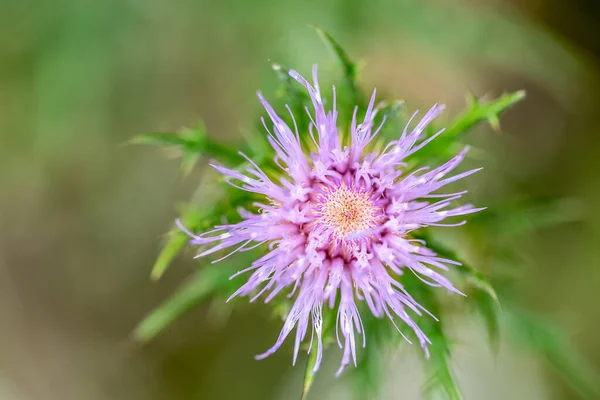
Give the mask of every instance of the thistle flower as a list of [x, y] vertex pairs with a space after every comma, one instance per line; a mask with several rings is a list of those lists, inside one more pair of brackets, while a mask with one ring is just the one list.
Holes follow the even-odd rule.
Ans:
[[362, 122], [358, 123], [356, 107], [350, 126], [351, 136], [349, 145], [343, 145], [338, 128], [334, 86], [332, 110], [326, 111], [317, 80], [317, 65], [313, 69], [313, 86], [293, 69], [288, 74], [308, 91], [313, 107], [309, 132], [315, 150], [310, 155], [304, 153], [294, 117], [288, 106], [295, 130], [284, 122], [259, 92], [258, 96], [270, 119], [273, 128], [263, 120], [271, 144], [276, 154], [275, 161], [285, 174], [277, 183], [271, 180], [259, 166], [243, 154], [251, 166], [243, 173], [217, 165], [211, 166], [225, 176], [228, 183], [242, 190], [264, 195], [265, 203], [255, 203], [258, 213], [240, 209], [241, 222], [216, 226], [213, 230], [197, 235], [180, 226], [192, 238], [190, 244], [211, 246], [196, 257], [203, 257], [227, 248], [235, 247], [228, 255], [268, 243], [268, 252], [234, 276], [253, 271], [248, 280], [231, 297], [252, 295], [251, 302], [264, 294], [267, 303], [286, 288], [295, 299], [274, 346], [255, 358], [262, 359], [274, 353], [295, 328], [294, 363], [308, 330], [312, 330], [309, 351], [317, 351], [314, 372], [320, 367], [323, 349], [323, 307], [337, 308], [336, 325], [337, 343], [344, 350], [338, 376], [351, 361], [356, 365], [356, 340], [362, 335], [362, 347], [367, 344], [359, 310], [360, 302], [377, 317], [387, 317], [404, 337], [396, 322], [401, 321], [412, 329], [425, 354], [430, 341], [414, 319], [426, 313], [435, 318], [410, 295], [402, 284], [402, 274], [413, 273], [425, 284], [461, 294], [448, 279], [438, 272], [460, 263], [439, 257], [423, 241], [411, 238], [411, 231], [429, 226], [455, 226], [463, 223], [442, 223], [448, 217], [464, 215], [481, 210], [469, 205], [452, 207], [453, 201], [459, 199], [466, 191], [447, 194], [436, 193], [444, 186], [474, 173], [477, 169], [450, 175], [464, 158], [467, 148], [441, 166], [431, 169], [426, 166], [407, 172], [406, 158], [421, 149], [444, 131], [424, 139], [424, 129], [445, 107], [434, 105], [413, 129], [409, 129], [414, 114], [399, 138], [386, 145], [381, 152], [369, 152], [368, 147], [383, 125], [373, 126], [378, 110], [374, 91]]

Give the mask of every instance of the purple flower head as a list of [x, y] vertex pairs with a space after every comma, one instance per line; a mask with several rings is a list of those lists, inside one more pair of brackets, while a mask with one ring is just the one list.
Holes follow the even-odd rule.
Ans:
[[460, 293], [439, 271], [459, 263], [436, 256], [422, 241], [410, 238], [411, 231], [428, 226], [453, 226], [462, 224], [443, 224], [447, 217], [469, 214], [481, 210], [470, 205], [453, 207], [452, 202], [466, 193], [436, 194], [443, 186], [474, 173], [477, 169], [449, 176], [465, 157], [466, 149], [444, 164], [433, 169], [423, 167], [407, 173], [404, 160], [442, 133], [423, 139], [423, 130], [444, 108], [436, 104], [411, 131], [406, 127], [398, 140], [392, 141], [379, 153], [365, 151], [382, 126], [373, 126], [376, 113], [374, 91], [362, 122], [357, 121], [356, 108], [351, 124], [351, 143], [343, 146], [336, 123], [335, 88], [332, 110], [326, 112], [317, 81], [317, 69], [313, 67], [313, 86], [295, 71], [289, 70], [289, 75], [307, 89], [314, 109], [309, 130], [315, 151], [309, 155], [304, 154], [295, 122], [293, 131], [277, 114], [259, 92], [258, 96], [272, 123], [262, 122], [269, 133], [268, 139], [276, 154], [275, 161], [287, 175], [275, 183], [252, 160], [240, 153], [251, 165], [244, 174], [218, 165], [211, 165], [226, 177], [227, 182], [242, 190], [265, 195], [265, 204], [256, 204], [258, 213], [241, 210], [242, 222], [217, 226], [214, 230], [198, 235], [185, 231], [192, 237], [191, 244], [210, 246], [199, 257], [234, 247], [230, 254], [268, 243], [268, 252], [236, 275], [252, 271], [248, 281], [230, 297], [252, 295], [251, 301], [266, 293], [266, 303], [285, 290], [295, 299], [274, 346], [256, 358], [261, 359], [273, 354], [296, 327], [294, 361], [310, 327], [311, 331], [309, 351], [317, 351], [314, 371], [318, 370], [322, 357], [323, 307], [337, 308], [336, 326], [337, 342], [344, 352], [338, 374], [352, 361], [356, 365], [356, 336], [365, 347], [365, 334], [357, 304], [362, 301], [376, 317], [388, 317], [402, 335], [395, 322], [400, 320], [412, 329], [425, 353], [430, 342], [413, 318], [428, 312], [415, 301], [397, 278], [407, 271], [414, 274], [425, 284]]

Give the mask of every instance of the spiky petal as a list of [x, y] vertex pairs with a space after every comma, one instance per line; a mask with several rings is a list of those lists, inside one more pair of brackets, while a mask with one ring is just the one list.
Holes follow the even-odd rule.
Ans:
[[217, 226], [212, 230], [198, 235], [189, 232], [192, 244], [207, 247], [199, 256], [205, 256], [227, 248], [234, 248], [227, 255], [268, 243], [268, 252], [238, 274], [253, 271], [247, 281], [232, 296], [251, 296], [251, 302], [265, 293], [265, 303], [286, 289], [295, 300], [274, 346], [256, 358], [267, 357], [278, 349], [295, 328], [294, 363], [302, 343], [311, 329], [310, 351], [317, 351], [315, 371], [319, 368], [323, 349], [323, 307], [337, 308], [336, 327], [337, 341], [343, 352], [339, 373], [351, 362], [356, 364], [356, 340], [359, 335], [365, 347], [365, 334], [357, 304], [363, 301], [374, 316], [388, 318], [397, 329], [400, 322], [410, 327], [425, 353], [430, 342], [414, 319], [428, 313], [402, 286], [403, 273], [413, 273], [425, 284], [460, 293], [440, 271], [455, 266], [457, 262], [439, 257], [426, 247], [426, 243], [409, 238], [412, 231], [429, 226], [441, 226], [446, 218], [470, 214], [480, 210], [470, 205], [452, 206], [465, 192], [439, 195], [438, 190], [450, 183], [474, 173], [477, 169], [451, 175], [464, 158], [467, 148], [442, 165], [430, 170], [427, 166], [411, 171], [405, 171], [405, 160], [444, 131], [424, 139], [424, 130], [444, 109], [436, 104], [411, 130], [409, 122], [398, 140], [392, 141], [379, 153], [365, 151], [382, 126], [373, 124], [377, 113], [374, 91], [362, 122], [358, 123], [355, 111], [351, 124], [351, 143], [343, 148], [336, 123], [335, 88], [333, 109], [326, 112], [318, 83], [315, 65], [312, 85], [294, 70], [288, 73], [308, 91], [313, 107], [309, 132], [316, 147], [315, 154], [304, 155], [298, 129], [291, 130], [259, 92], [259, 98], [271, 122], [271, 127], [263, 120], [279, 165], [288, 176], [276, 183], [245, 155], [251, 166], [243, 173], [217, 165], [213, 165], [231, 184], [243, 190], [264, 195], [269, 205], [257, 203], [257, 213], [242, 210], [242, 222]]

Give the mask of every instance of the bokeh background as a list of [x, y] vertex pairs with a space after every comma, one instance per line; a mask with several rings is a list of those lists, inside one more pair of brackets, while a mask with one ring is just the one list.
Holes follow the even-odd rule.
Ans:
[[[210, 133], [234, 144], [249, 124], [254, 125], [259, 111], [255, 90], [272, 93], [277, 85], [268, 60], [278, 61], [305, 73], [317, 61], [325, 72], [334, 70], [334, 62], [310, 25], [317, 24], [332, 34], [362, 66], [361, 84], [366, 88], [376, 86], [393, 98], [404, 98], [413, 109], [441, 102], [448, 104], [450, 117], [461, 110], [468, 90], [480, 96], [525, 88], [529, 97], [504, 115], [501, 135], [486, 127], [478, 129], [479, 144], [492, 150], [495, 157], [475, 193], [479, 199], [509, 196], [520, 199], [562, 196], [577, 200], [582, 214], [577, 220], [539, 231], [536, 235], [516, 243], [531, 262], [518, 288], [523, 302], [558, 323], [590, 362], [600, 368], [600, 295], [600, 249], [599, 96], [600, 13], [597, 0], [400, 0], [270, 1], [56, 0], [49, 2], [26, 0], [0, 0], [0, 373], [0, 400], [188, 399], [297, 399], [302, 388], [302, 368], [291, 368], [289, 347], [263, 362], [252, 358], [272, 344], [281, 326], [259, 305], [233, 310], [213, 301], [191, 311], [154, 341], [142, 347], [130, 338], [136, 323], [177, 289], [197, 266], [187, 251], [157, 284], [149, 281], [149, 272], [166, 232], [177, 214], [175, 203], [187, 200], [199, 182], [202, 167], [182, 180], [178, 162], [149, 147], [122, 146], [131, 136], [148, 131], [174, 131], [203, 119]], [[459, 324], [460, 345], [456, 355], [457, 372], [468, 399], [577, 399], [546, 364], [531, 353], [502, 342], [497, 358], [487, 349], [483, 330], [474, 322]], [[384, 399], [418, 399], [422, 380], [411, 358], [400, 353], [389, 367]], [[348, 399], [350, 378], [333, 379], [334, 365], [326, 365], [316, 380], [312, 399]]]

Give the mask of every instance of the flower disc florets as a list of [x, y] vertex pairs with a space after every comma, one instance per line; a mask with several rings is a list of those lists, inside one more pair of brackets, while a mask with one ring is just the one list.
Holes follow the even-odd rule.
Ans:
[[444, 194], [435, 193], [442, 187], [477, 171], [471, 170], [448, 177], [464, 158], [467, 148], [444, 164], [431, 170], [427, 166], [407, 172], [404, 159], [426, 145], [444, 130], [423, 140], [424, 128], [444, 109], [435, 105], [411, 131], [406, 127], [397, 140], [391, 142], [379, 153], [364, 151], [382, 126], [373, 127], [377, 111], [374, 92], [362, 123], [358, 123], [355, 112], [350, 126], [351, 144], [342, 146], [336, 122], [335, 87], [333, 93], [333, 109], [327, 112], [324, 107], [314, 67], [313, 86], [292, 69], [288, 73], [308, 90], [314, 109], [309, 130], [316, 151], [307, 156], [303, 151], [298, 130], [292, 131], [259, 92], [259, 98], [272, 122], [272, 130], [263, 122], [269, 134], [268, 138], [276, 154], [275, 161], [286, 174], [277, 185], [253, 161], [246, 157], [251, 166], [245, 174], [217, 165], [212, 165], [226, 177], [229, 183], [243, 190], [264, 195], [266, 202], [257, 205], [258, 213], [241, 210], [242, 222], [217, 227], [198, 236], [188, 231], [194, 245], [214, 245], [197, 256], [204, 256], [229, 247], [237, 246], [230, 254], [268, 243], [268, 252], [239, 274], [253, 271], [247, 282], [231, 296], [252, 295], [252, 301], [267, 292], [266, 303], [285, 289], [289, 289], [288, 297], [296, 296], [275, 346], [256, 358], [264, 358], [278, 349], [295, 327], [294, 361], [310, 326], [312, 330], [310, 351], [317, 351], [315, 370], [319, 368], [322, 354], [323, 305], [337, 310], [336, 331], [339, 345], [344, 351], [339, 373], [353, 360], [356, 365], [355, 336], [362, 335], [363, 347], [366, 342], [357, 302], [363, 302], [374, 316], [389, 318], [395, 327], [397, 319], [410, 326], [424, 351], [430, 342], [411, 316], [427, 313], [404, 288], [401, 277], [406, 271], [413, 273], [426, 284], [460, 293], [439, 271], [459, 263], [439, 257], [420, 240], [411, 239], [410, 232], [427, 226], [443, 225], [444, 218], [477, 212], [471, 205], [452, 207], [452, 202], [467, 192]]
[[324, 227], [330, 231], [333, 239], [337, 241], [344, 242], [364, 232], [367, 232], [377, 224], [377, 216], [381, 214], [381, 207], [376, 206], [371, 192], [366, 190], [341, 183], [333, 186], [325, 186], [322, 192], [316, 194], [316, 198], [312, 204], [315, 208], [315, 214], [317, 217], [315, 223]]

